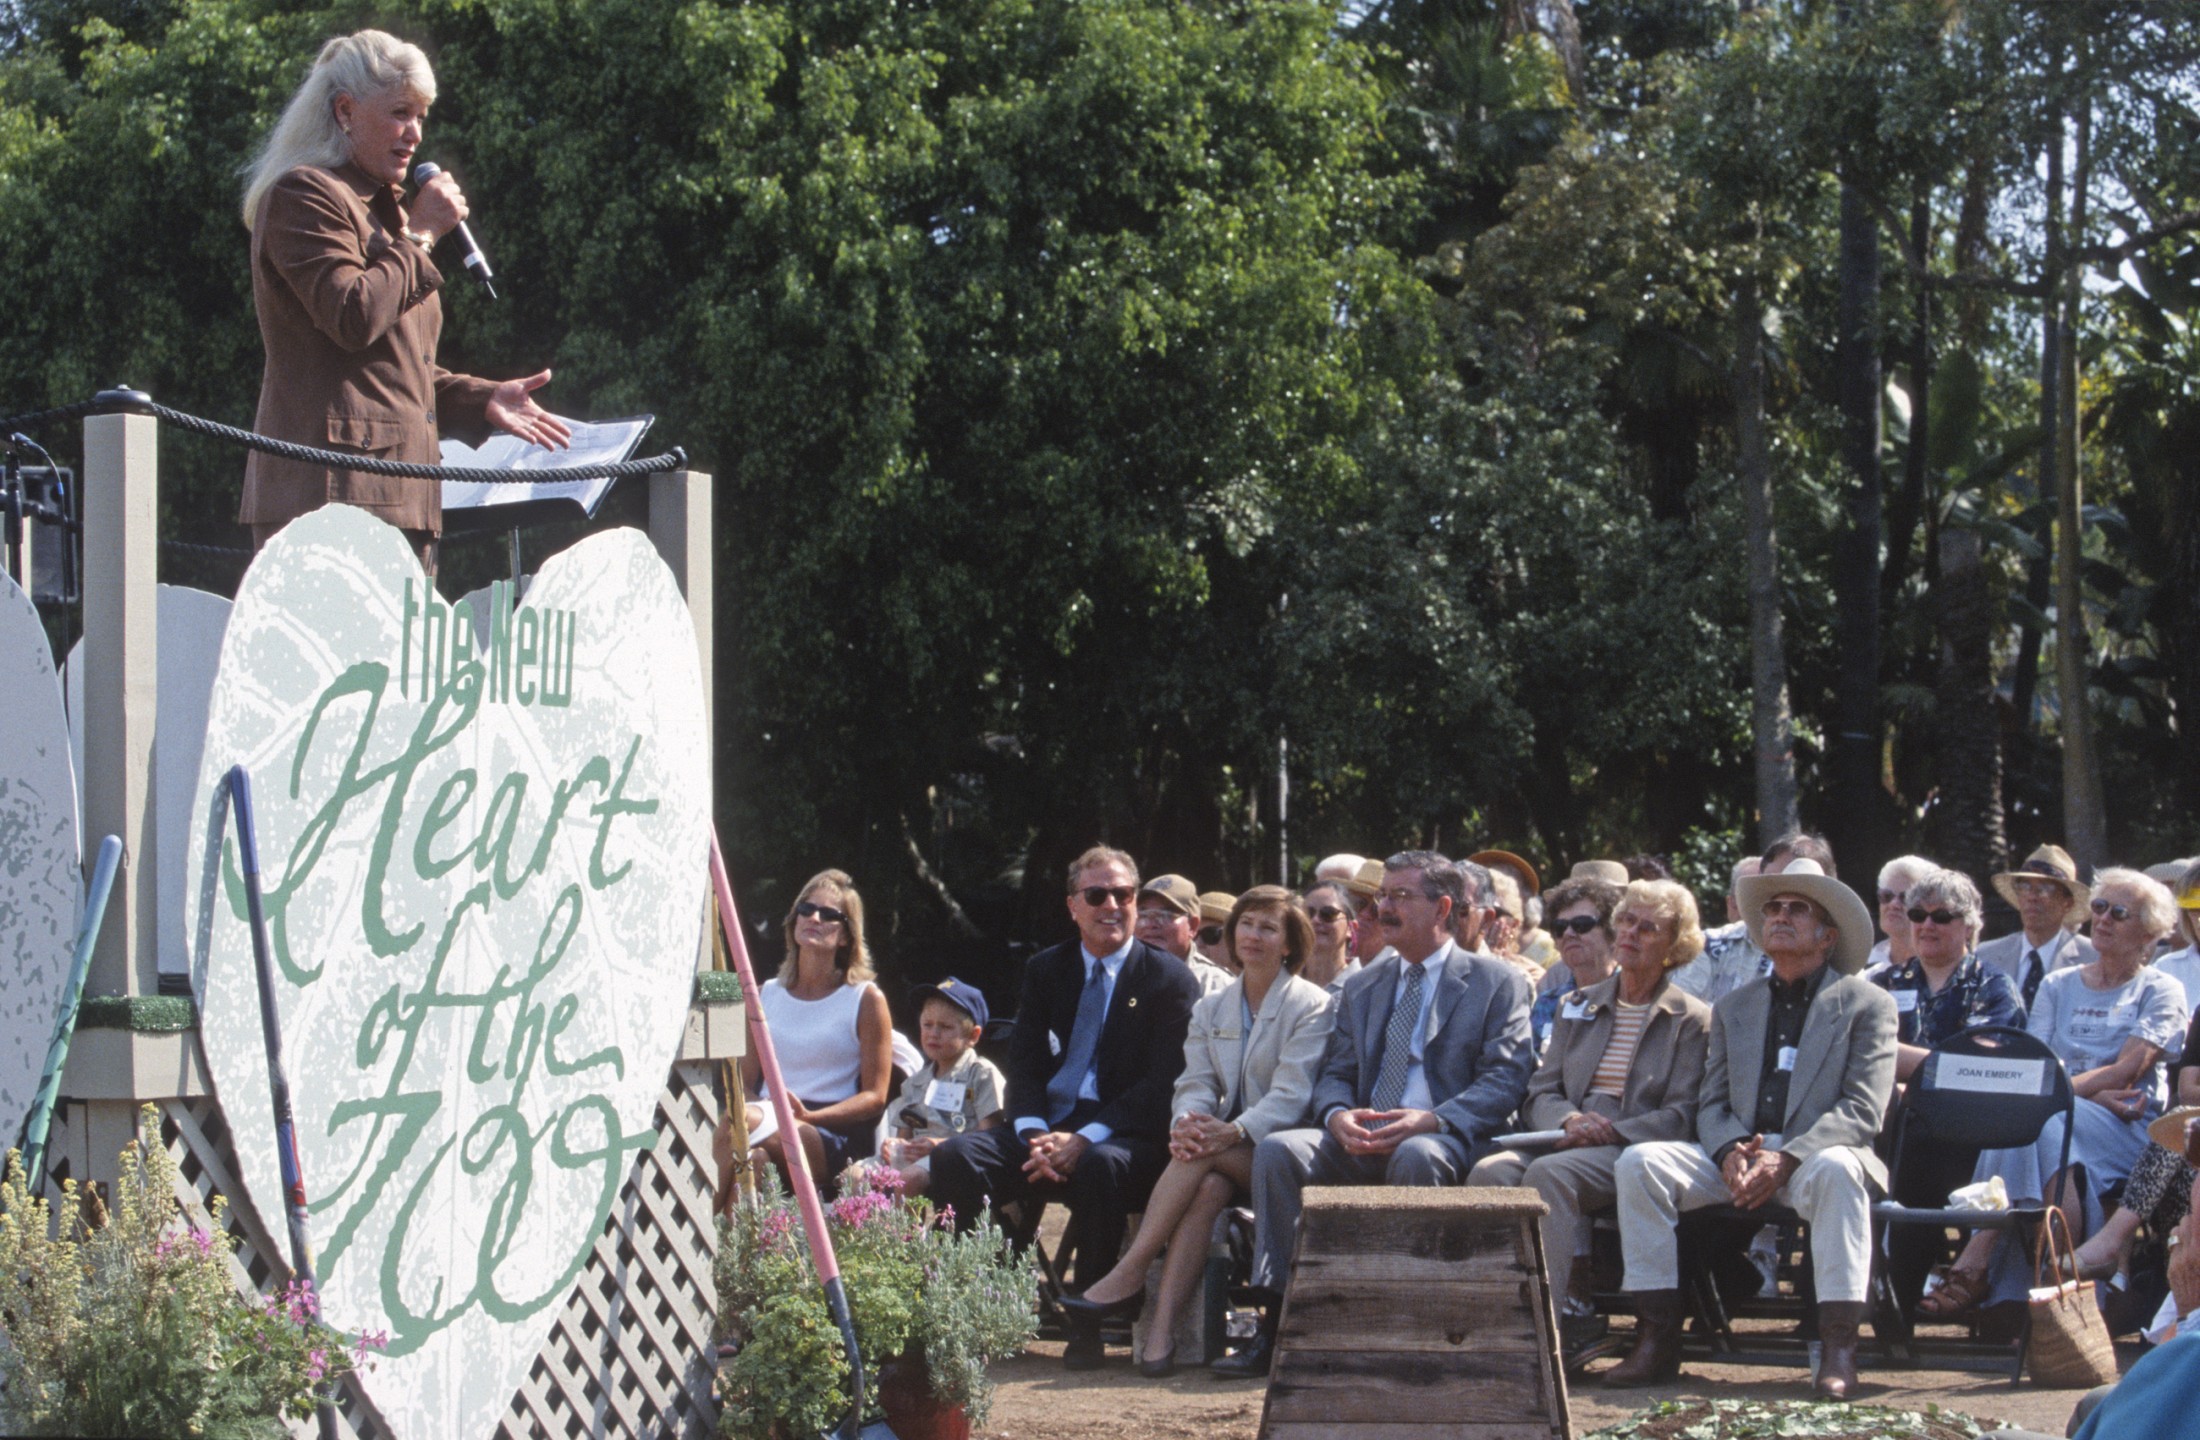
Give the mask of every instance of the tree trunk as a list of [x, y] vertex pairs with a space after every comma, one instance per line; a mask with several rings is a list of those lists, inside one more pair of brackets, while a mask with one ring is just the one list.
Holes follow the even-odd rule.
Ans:
[[1752, 727], [1759, 843], [1764, 846], [1799, 827], [1791, 713], [1785, 660], [1771, 470], [1765, 432], [1765, 387], [1762, 333], [1762, 301], [1755, 276], [1746, 276], [1737, 287], [1734, 302], [1736, 337], [1734, 393], [1738, 475], [1744, 500], [1752, 687]]
[[1928, 826], [1929, 852], [1948, 866], [1981, 879], [2003, 868], [2007, 853], [2002, 794], [2002, 761], [1992, 658], [1995, 618], [1979, 534], [1971, 530], [1946, 526], [1938, 536], [1938, 579], [1932, 594], [1940, 645], [1936, 684], [1936, 769], [1940, 790]]
[[2084, 244], [2090, 164], [2090, 101], [2078, 107], [2068, 250], [2071, 256], [2058, 287], [2063, 310], [2058, 370], [2056, 593], [2057, 621], [2057, 678], [2061, 736], [2066, 845], [2083, 873], [2107, 860], [2105, 798], [2092, 734], [2089, 700], [2090, 643], [2083, 607], [2081, 563], [2083, 520], [2076, 354], [2085, 264], [2075, 257]]
[[[2048, 284], [2049, 298], [2042, 304], [2039, 421], [2041, 436], [2035, 471], [2035, 497], [2043, 501], [2056, 493], [2062, 342], [2059, 304], [2052, 284], [2062, 262], [2062, 194], [2064, 174], [2063, 121], [2059, 112], [2052, 116], [2046, 159], [2043, 278]], [[2044, 637], [2035, 619], [2028, 614], [2022, 623], [2012, 693], [2017, 725], [2028, 735], [2034, 730], [2039, 663]], [[2053, 595], [2052, 533], [2041, 536], [2045, 553], [2028, 564], [2026, 597], [2033, 611], [2045, 615]]]
[[[1903, 481], [1893, 500], [1887, 524], [1887, 557], [1881, 580], [1880, 596], [1883, 613], [1893, 614], [1906, 574], [1915, 533], [1926, 512], [1930, 427], [1930, 385], [1934, 360], [1931, 291], [1920, 282], [1917, 286], [1914, 304], [1916, 333], [1910, 356], [1910, 432], [1905, 453]], [[1911, 242], [1913, 252], [1929, 264], [1932, 229], [1929, 203], [1923, 197], [1912, 207]]]
[[1827, 829], [1837, 855], [1876, 862], [1884, 843], [1880, 821], [1885, 806], [1880, 781], [1880, 658], [1879, 591], [1882, 531], [1881, 426], [1882, 377], [1877, 320], [1880, 258], [1877, 225], [1862, 194], [1844, 183], [1841, 196], [1837, 368], [1837, 397], [1842, 420], [1842, 453], [1851, 478], [1847, 526], [1835, 547], [1833, 580], [1836, 600], [1837, 692]]

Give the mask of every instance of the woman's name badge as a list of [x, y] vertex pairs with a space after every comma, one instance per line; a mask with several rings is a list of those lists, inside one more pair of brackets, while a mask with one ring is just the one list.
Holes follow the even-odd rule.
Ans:
[[924, 1102], [927, 1106], [943, 1113], [957, 1113], [963, 1108], [967, 1090], [966, 1084], [935, 1078], [928, 1085]]
[[1918, 1008], [1919, 995], [1915, 990], [1900, 990], [1894, 992], [1894, 999], [1898, 1012], [1906, 1013], [1913, 1012]]
[[1798, 1052], [1795, 1046], [1783, 1046], [1778, 1049], [1776, 1065], [1779, 1071], [1785, 1073], [1791, 1073], [1795, 1068]]
[[1571, 999], [1563, 1003], [1561, 1014], [1563, 1019], [1579, 1021], [1587, 1018], [1587, 1010], [1586, 1003], [1579, 999]]

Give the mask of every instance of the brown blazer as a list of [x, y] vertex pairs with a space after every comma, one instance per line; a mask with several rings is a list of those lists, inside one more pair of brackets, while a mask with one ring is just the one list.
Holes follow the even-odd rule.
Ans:
[[[486, 436], [485, 406], [497, 382], [445, 371], [434, 362], [441, 328], [440, 273], [423, 249], [398, 234], [407, 222], [398, 192], [348, 162], [333, 171], [301, 166], [283, 175], [268, 192], [251, 239], [253, 293], [267, 360], [254, 427], [270, 437], [404, 461], [435, 463], [440, 459], [439, 428], [467, 440]], [[333, 501], [367, 508], [399, 528], [441, 532], [441, 483], [311, 466], [254, 451], [249, 454], [238, 520], [244, 524], [279, 525]]]
[[[1632, 1062], [1614, 1125], [1628, 1143], [1692, 1139], [1710, 1035], [1712, 1009], [1672, 984], [1669, 974], [1656, 997]], [[1522, 1105], [1522, 1123], [1529, 1130], [1558, 1129], [1567, 1117], [1582, 1110], [1612, 1032], [1619, 978], [1616, 974], [1566, 999]], [[1578, 1001], [1583, 1018], [1570, 1018]]]

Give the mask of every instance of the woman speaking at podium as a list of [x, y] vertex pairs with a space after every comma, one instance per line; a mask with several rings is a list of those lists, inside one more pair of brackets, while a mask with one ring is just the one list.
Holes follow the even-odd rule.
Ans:
[[[252, 289], [267, 360], [254, 428], [272, 438], [399, 461], [438, 463], [440, 430], [478, 440], [493, 426], [544, 446], [564, 447], [570, 428], [536, 404], [530, 393], [551, 379], [549, 371], [504, 383], [445, 370], [435, 362], [443, 315], [433, 248], [468, 215], [465, 199], [447, 174], [428, 179], [407, 208], [401, 193], [436, 92], [433, 74], [421, 49], [382, 32], [365, 30], [327, 42], [249, 171], [242, 214], [251, 234]], [[291, 519], [333, 501], [356, 505], [403, 529], [432, 576], [442, 524], [440, 482], [326, 468], [253, 451], [248, 458], [239, 521], [251, 527], [256, 550]]]

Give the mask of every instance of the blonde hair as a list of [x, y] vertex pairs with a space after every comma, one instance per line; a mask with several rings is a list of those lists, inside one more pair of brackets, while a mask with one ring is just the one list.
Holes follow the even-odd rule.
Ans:
[[1689, 962], [1703, 952], [1705, 940], [1693, 894], [1684, 886], [1672, 881], [1658, 880], [1632, 880], [1613, 907], [1614, 914], [1631, 903], [1642, 906], [1659, 920], [1672, 922], [1673, 938], [1663, 968], [1669, 971]]
[[284, 174], [303, 165], [332, 169], [352, 159], [351, 141], [334, 116], [333, 104], [340, 94], [363, 102], [402, 87], [426, 106], [436, 99], [436, 83], [426, 55], [415, 45], [371, 28], [327, 41], [247, 170], [242, 212], [246, 229], [254, 228], [266, 194]]
[[797, 893], [783, 920], [785, 959], [782, 972], [791, 981], [797, 971], [799, 948], [795, 939], [797, 907], [821, 889], [829, 887], [837, 891], [840, 898], [835, 907], [843, 911], [842, 939], [836, 955], [836, 964], [842, 973], [844, 984], [857, 985], [875, 977], [864, 937], [862, 900], [847, 872], [836, 869], [827, 869], [811, 877]]

